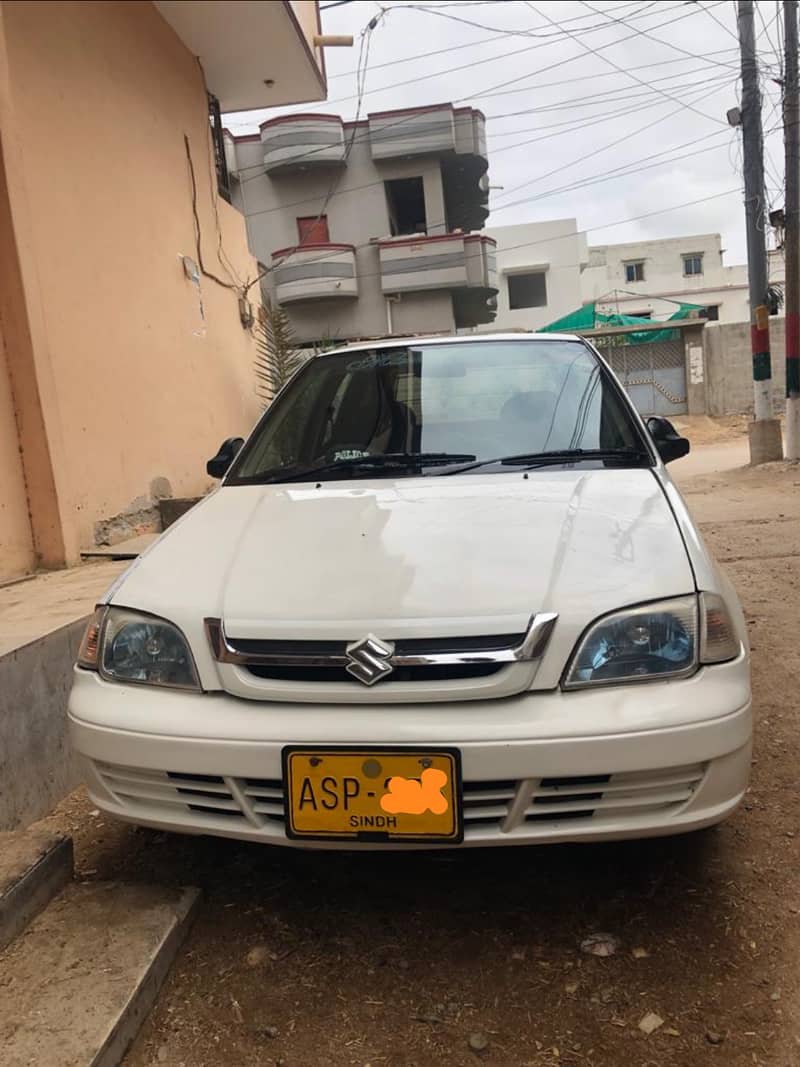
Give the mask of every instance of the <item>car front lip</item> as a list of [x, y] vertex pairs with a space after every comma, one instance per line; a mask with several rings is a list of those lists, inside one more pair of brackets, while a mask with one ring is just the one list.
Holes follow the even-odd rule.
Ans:
[[[466, 797], [490, 782], [506, 788], [505, 809], [480, 819], [467, 817], [464, 846], [650, 836], [680, 832], [717, 822], [740, 803], [748, 781], [752, 727], [747, 662], [741, 660], [707, 669], [686, 680], [582, 693], [533, 692], [504, 700], [464, 704], [365, 708], [256, 704], [222, 694], [197, 694], [137, 689], [106, 683], [91, 673], [79, 671], [70, 701], [70, 728], [74, 748], [81, 755], [91, 799], [99, 807], [123, 819], [168, 829], [319, 848], [320, 842], [288, 842], [283, 829], [280, 789], [282, 750], [286, 744], [377, 746], [382, 744], [452, 746], [460, 749]], [[628, 802], [585, 817], [526, 820], [522, 808], [543, 780], [572, 779], [611, 774], [617, 797]], [[278, 798], [265, 806], [274, 814], [259, 817], [245, 794], [254, 782], [266, 782]], [[688, 795], [659, 791], [658, 784], [690, 776], [696, 781]], [[204, 789], [200, 775], [222, 782], [233, 816], [216, 805], [214, 797], [221, 786], [213, 783]], [[199, 802], [173, 776], [194, 778]], [[385, 844], [339, 842], [325, 847], [393, 847]], [[117, 789], [112, 781], [127, 774], [133, 781]]]

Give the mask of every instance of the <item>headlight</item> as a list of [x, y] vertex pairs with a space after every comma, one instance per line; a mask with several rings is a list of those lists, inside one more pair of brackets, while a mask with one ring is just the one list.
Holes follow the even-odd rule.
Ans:
[[580, 642], [572, 660], [564, 682], [564, 688], [661, 679], [691, 674], [696, 668], [698, 661], [698, 604], [696, 596], [686, 596], [624, 610], [602, 618], [590, 627]]
[[592, 625], [582, 638], [572, 659], [564, 683], [564, 688], [573, 689], [593, 685], [612, 684], [687, 676], [699, 666], [722, 663], [737, 658], [742, 649], [725, 602], [719, 594], [705, 593], [657, 602], [607, 615]]
[[98, 669], [101, 676], [111, 681], [146, 684], [198, 690], [200, 686], [193, 658], [185, 638], [178, 628], [165, 620], [123, 609], [99, 609], [87, 628], [78, 657], [78, 665], [88, 669]]

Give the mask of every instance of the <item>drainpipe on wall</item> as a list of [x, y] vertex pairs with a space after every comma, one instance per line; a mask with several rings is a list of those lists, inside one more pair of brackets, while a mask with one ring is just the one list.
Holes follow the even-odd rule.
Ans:
[[396, 303], [400, 301], [400, 294], [396, 294], [393, 296], [388, 294], [385, 298], [386, 311], [387, 329], [387, 336], [393, 336], [393, 326], [392, 303]]

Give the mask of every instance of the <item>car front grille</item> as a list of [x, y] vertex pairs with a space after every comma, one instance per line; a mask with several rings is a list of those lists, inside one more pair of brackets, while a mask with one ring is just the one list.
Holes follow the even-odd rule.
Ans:
[[[501, 670], [504, 664], [464, 664], [441, 666], [408, 666], [395, 668], [391, 676], [392, 684], [407, 682], [428, 682], [458, 680], [491, 676]], [[270, 666], [250, 665], [246, 668], [253, 676], [263, 679], [295, 682], [340, 683], [355, 686], [362, 685], [342, 666], [323, 667], [305, 666]]]
[[504, 633], [456, 636], [392, 637], [390, 625], [381, 635], [352, 633], [345, 639], [281, 639], [227, 635], [221, 619], [204, 619], [209, 646], [218, 665], [222, 687], [231, 694], [255, 700], [322, 703], [393, 703], [500, 698], [531, 689], [558, 617], [551, 612], [532, 614], [524, 631], [519, 630], [519, 621], [506, 625]]
[[[514, 833], [533, 823], [553, 824], [582, 821], [597, 826], [610, 824], [622, 817], [667, 816], [680, 810], [692, 797], [704, 777], [707, 763], [645, 771], [501, 781], [464, 781], [462, 799], [465, 834], [483, 831]], [[94, 767], [106, 787], [134, 815], [138, 811], [143, 818], [159, 807], [166, 818], [169, 812], [190, 812], [211, 830], [236, 821], [271, 832], [271, 837], [281, 832], [284, 820], [284, 789], [281, 779], [243, 778], [221, 775], [148, 770], [96, 762]]]
[[[245, 658], [242, 666], [258, 679], [300, 683], [334, 683], [357, 687], [362, 684], [348, 672], [347, 641], [316, 641], [254, 640], [237, 640], [232, 647]], [[523, 633], [479, 637], [407, 639], [391, 642], [395, 657], [434, 657], [454, 653], [465, 656], [499, 652], [520, 646], [526, 637]], [[502, 662], [482, 662], [478, 663], [418, 664], [394, 666], [391, 675], [391, 683], [452, 681], [487, 677], [500, 671], [506, 664]], [[315, 656], [326, 662], [311, 663]], [[257, 662], [268, 657], [272, 662]]]

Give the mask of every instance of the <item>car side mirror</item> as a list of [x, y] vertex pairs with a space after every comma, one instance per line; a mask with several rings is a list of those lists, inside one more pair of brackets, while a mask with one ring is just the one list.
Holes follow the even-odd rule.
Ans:
[[690, 452], [690, 441], [684, 437], [680, 436], [670, 421], [664, 417], [655, 416], [647, 419], [646, 424], [660, 457], [665, 464], [685, 456]]
[[221, 479], [226, 473], [244, 444], [244, 439], [239, 437], [227, 439], [222, 443], [216, 455], [207, 461], [206, 468], [207, 473], [211, 478]]

